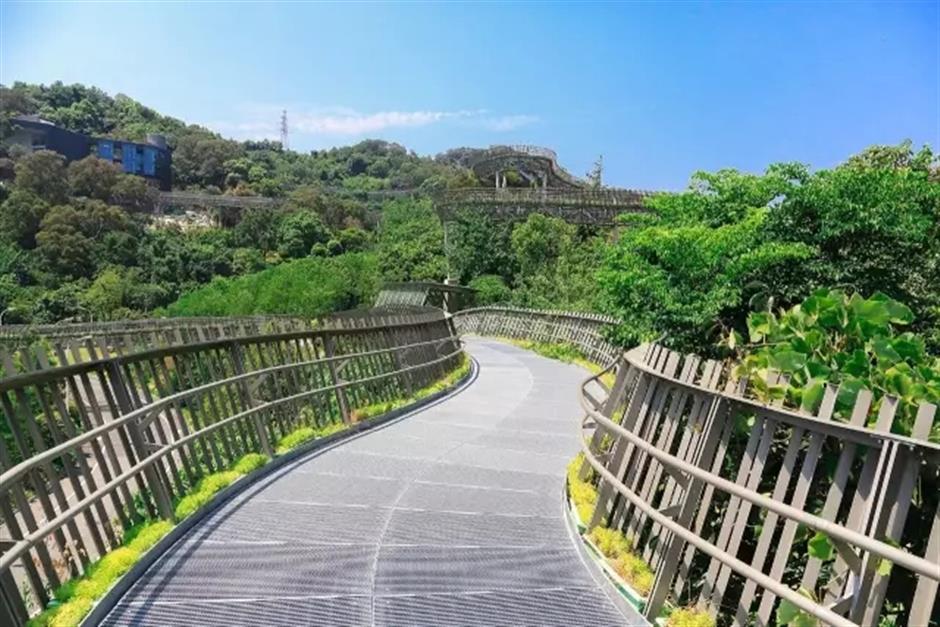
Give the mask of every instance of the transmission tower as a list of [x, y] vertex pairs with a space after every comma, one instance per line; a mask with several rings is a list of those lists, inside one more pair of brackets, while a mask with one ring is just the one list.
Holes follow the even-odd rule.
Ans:
[[286, 110], [282, 110], [282, 113], [280, 121], [280, 138], [283, 151], [289, 148], [288, 126], [287, 115]]

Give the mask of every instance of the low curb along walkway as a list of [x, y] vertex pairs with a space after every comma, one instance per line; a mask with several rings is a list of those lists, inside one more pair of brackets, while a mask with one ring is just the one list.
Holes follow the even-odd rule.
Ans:
[[561, 496], [565, 466], [578, 449], [577, 385], [584, 371], [494, 341], [472, 340], [468, 346], [480, 365], [479, 377], [462, 392], [388, 426], [322, 452], [311, 454], [244, 491], [181, 539], [136, 583], [105, 620], [106, 625], [578, 625], [644, 625], [638, 614], [618, 608], [585, 565], [564, 520]]

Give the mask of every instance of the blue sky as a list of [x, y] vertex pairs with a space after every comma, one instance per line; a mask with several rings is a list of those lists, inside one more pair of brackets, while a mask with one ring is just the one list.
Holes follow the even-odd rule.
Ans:
[[895, 143], [905, 138], [940, 149], [940, 3], [751, 2], [578, 4], [513, 3], [389, 4], [239, 3], [159, 4], [29, 3], [1, 0], [0, 5], [0, 82], [81, 82], [128, 95], [167, 114], [205, 125], [230, 137], [276, 137], [280, 109], [288, 109], [292, 148], [305, 150], [352, 143], [368, 136], [397, 141], [424, 155], [453, 147], [526, 142], [555, 148], [563, 164], [579, 176], [603, 153], [606, 183], [642, 189], [679, 189], [694, 170], [731, 167], [758, 172], [774, 161], [800, 161], [827, 168], [872, 143]]

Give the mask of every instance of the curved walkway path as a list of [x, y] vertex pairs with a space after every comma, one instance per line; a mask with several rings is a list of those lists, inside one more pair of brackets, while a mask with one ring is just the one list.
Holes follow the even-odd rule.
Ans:
[[646, 625], [637, 613], [614, 602], [612, 592], [585, 563], [564, 520], [561, 492], [566, 464], [578, 449], [577, 385], [584, 371], [494, 341], [470, 340], [469, 349], [480, 365], [478, 378], [459, 393], [389, 425], [333, 447], [313, 453], [261, 480], [221, 507], [164, 554], [130, 590], [105, 620], [106, 625], [555, 625]]

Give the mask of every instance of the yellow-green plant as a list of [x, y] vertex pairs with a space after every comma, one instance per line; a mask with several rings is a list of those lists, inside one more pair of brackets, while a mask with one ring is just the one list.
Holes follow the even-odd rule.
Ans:
[[122, 546], [112, 551], [90, 566], [82, 577], [74, 579], [61, 586], [54, 594], [55, 604], [28, 622], [30, 627], [73, 627], [79, 624], [92, 608], [95, 602], [107, 592], [116, 581], [133, 567], [144, 553], [172, 530], [173, 524], [167, 521], [157, 521], [142, 524], [128, 530], [125, 534]]
[[691, 607], [686, 608], [677, 608], [671, 612], [666, 621], [666, 627], [715, 627], [716, 622], [708, 612]]
[[181, 519], [190, 515], [211, 500], [214, 495], [238, 479], [265, 464], [269, 459], [264, 455], [252, 453], [242, 457], [228, 470], [210, 474], [202, 478], [197, 484], [194, 490], [185, 496], [177, 503], [174, 512], [176, 518]]
[[568, 491], [580, 520], [584, 525], [589, 522], [598, 498], [598, 492], [591, 482], [580, 477], [580, 471], [584, 462], [584, 453], [579, 453], [569, 464], [567, 468], [567, 477]]

